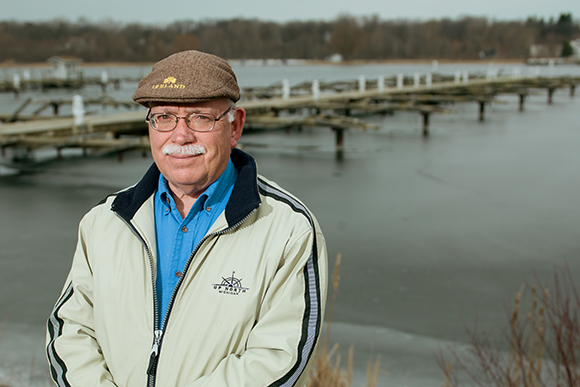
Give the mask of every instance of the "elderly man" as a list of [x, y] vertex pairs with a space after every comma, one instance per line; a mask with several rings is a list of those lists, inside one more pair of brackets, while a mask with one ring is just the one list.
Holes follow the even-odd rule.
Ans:
[[250, 156], [235, 148], [243, 130], [245, 111], [234, 103], [241, 98], [236, 78], [227, 61], [195, 50], [172, 55], [156, 64], [151, 73], [142, 79], [133, 97], [135, 101], [148, 108], [147, 120], [154, 163], [140, 182], [105, 199], [91, 210], [80, 222], [78, 244], [64, 288], [48, 320], [47, 353], [53, 380], [60, 386], [189, 386], [303, 386], [320, 332], [326, 295], [327, 268], [325, 240], [314, 217], [298, 199], [258, 174], [256, 164]]

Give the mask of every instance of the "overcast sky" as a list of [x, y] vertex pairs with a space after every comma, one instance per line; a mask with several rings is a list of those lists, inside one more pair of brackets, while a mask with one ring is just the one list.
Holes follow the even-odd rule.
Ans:
[[380, 19], [439, 19], [445, 17], [456, 18], [464, 16], [484, 16], [493, 20], [523, 20], [530, 16], [547, 19], [551, 17], [558, 18], [561, 13], [572, 13], [576, 21], [580, 16], [580, 0], [408, 0], [293, 0], [287, 1], [265, 0], [226, 0], [202, 1], [181, 0], [148, 2], [141, 0], [96, 0], [90, 1], [76, 0], [2, 0], [2, 10], [0, 14], [0, 20], [47, 20], [59, 17], [75, 21], [82, 16], [93, 22], [108, 19], [121, 22], [166, 23], [177, 20], [192, 19], [198, 21], [208, 19], [220, 20], [238, 17], [283, 22], [294, 20], [331, 20], [341, 13], [346, 13], [356, 16], [378, 15]]

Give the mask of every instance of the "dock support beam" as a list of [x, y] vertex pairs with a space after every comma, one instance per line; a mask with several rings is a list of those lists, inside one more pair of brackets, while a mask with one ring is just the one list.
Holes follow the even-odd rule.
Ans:
[[54, 102], [52, 103], [51, 103], [53, 110], [53, 114], [54, 116], [58, 116], [59, 114], [59, 107], [60, 107], [59, 103]]
[[336, 149], [337, 153], [340, 153], [344, 151], [344, 129], [340, 128], [333, 128], [334, 132], [335, 132], [336, 144]]
[[521, 93], [519, 95], [519, 111], [524, 111], [525, 94]]
[[485, 101], [479, 101], [479, 121], [482, 122], [484, 121], [485, 117]]
[[548, 104], [552, 104], [553, 102], [553, 93], [554, 95], [555, 88], [548, 88]]
[[429, 137], [429, 120], [430, 112], [421, 112], [421, 113], [423, 117], [423, 123], [422, 134], [424, 138]]

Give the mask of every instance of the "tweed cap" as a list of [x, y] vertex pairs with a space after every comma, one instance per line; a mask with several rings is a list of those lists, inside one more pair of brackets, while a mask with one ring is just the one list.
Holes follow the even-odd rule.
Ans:
[[235, 74], [226, 60], [214, 55], [193, 50], [176, 53], [156, 63], [149, 74], [142, 78], [133, 96], [133, 100], [144, 106], [149, 107], [150, 102], [173, 103], [193, 103], [206, 101], [217, 98], [225, 98], [237, 102], [240, 97], [240, 91]]

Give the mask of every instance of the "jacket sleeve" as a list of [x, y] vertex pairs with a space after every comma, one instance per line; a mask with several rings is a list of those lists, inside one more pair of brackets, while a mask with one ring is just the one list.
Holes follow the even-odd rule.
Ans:
[[253, 386], [304, 386], [320, 334], [326, 297], [327, 281], [327, 253], [323, 234], [310, 231], [295, 242], [289, 249], [282, 264], [273, 279], [263, 299], [258, 319], [248, 339], [245, 352], [240, 356], [233, 354], [224, 358], [213, 372], [187, 385], [188, 387], [226, 386], [230, 387]]
[[83, 220], [79, 229], [79, 236], [73, 262], [62, 293], [48, 319], [47, 326], [47, 355], [52, 379], [59, 387], [72, 386], [94, 386], [111, 387], [115, 384], [104, 360], [100, 346], [95, 337], [94, 328], [92, 293], [93, 286], [91, 269], [86, 252], [86, 235], [91, 234], [83, 229]]

